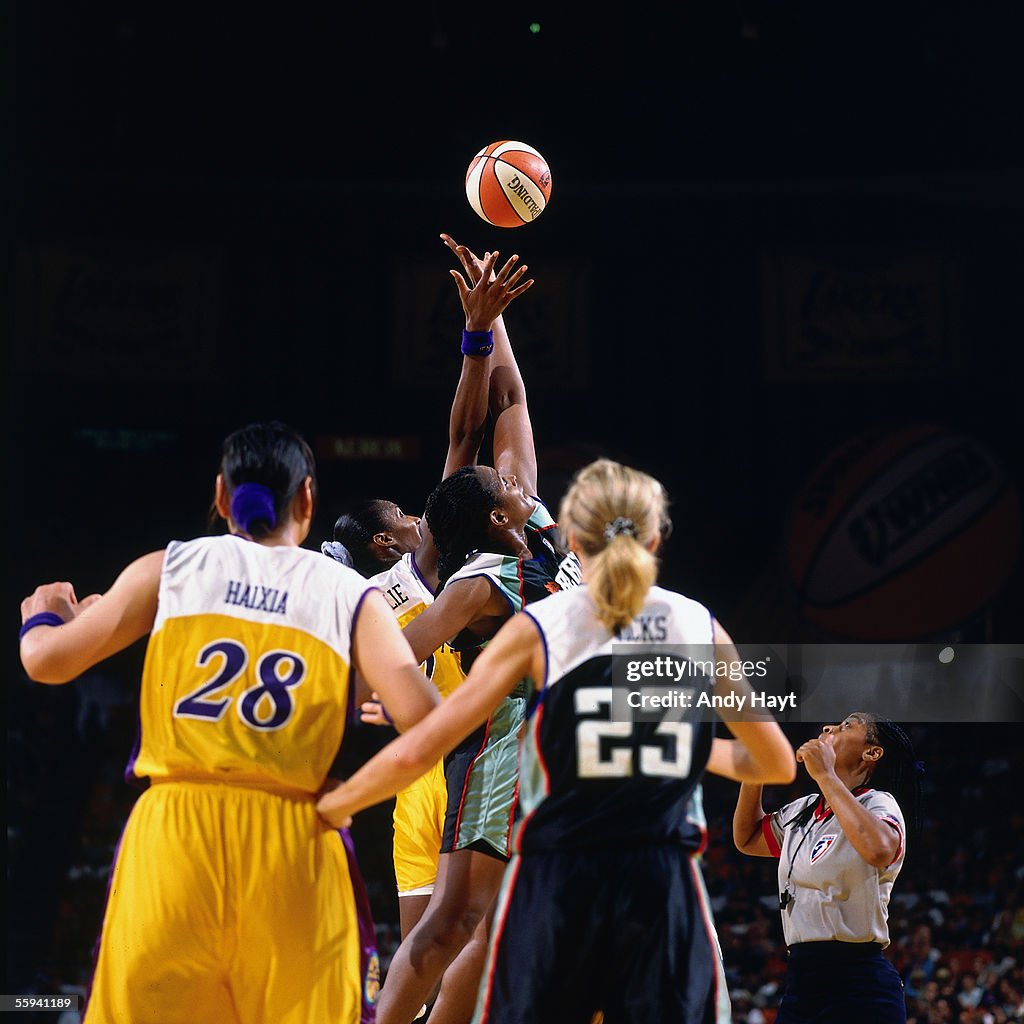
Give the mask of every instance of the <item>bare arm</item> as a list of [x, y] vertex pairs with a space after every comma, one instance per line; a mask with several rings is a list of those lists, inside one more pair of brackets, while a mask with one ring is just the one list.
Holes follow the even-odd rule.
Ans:
[[69, 682], [94, 665], [131, 645], [151, 630], [156, 614], [159, 584], [164, 552], [157, 551], [138, 559], [125, 568], [107, 592], [78, 602], [70, 583], [55, 583], [41, 586], [21, 604], [23, 621], [40, 612], [52, 611], [65, 620], [64, 626], [38, 626], [25, 634], [20, 643], [21, 660], [28, 676], [37, 682], [59, 684]]
[[844, 833], [855, 849], [868, 863], [877, 868], [883, 868], [891, 864], [898, 854], [900, 839], [895, 830], [857, 800], [847, 786], [834, 772], [835, 756], [832, 736], [814, 738], [804, 743], [797, 751], [797, 760], [803, 763], [819, 787], [822, 795], [842, 827]]
[[[533, 280], [522, 281], [527, 267], [515, 267], [518, 257], [513, 256], [496, 274], [494, 267], [498, 253], [487, 253], [481, 262], [467, 247], [458, 245], [448, 234], [442, 234], [441, 238], [462, 264], [470, 284], [455, 270], [450, 272], [458, 288], [465, 315], [465, 330], [471, 332], [495, 331], [496, 344], [499, 335], [507, 340], [501, 313], [512, 300], [530, 288]], [[487, 421], [489, 404], [489, 385], [492, 356], [464, 355], [462, 372], [451, 411], [449, 427], [449, 446], [442, 480], [464, 466], [475, 464]]]
[[[493, 322], [494, 350], [490, 360], [489, 405], [494, 424], [494, 465], [499, 473], [506, 476], [514, 475], [528, 494], [537, 495], [537, 463], [532, 425], [529, 415], [525, 385], [513, 351], [503, 319], [499, 317]], [[472, 251], [463, 246], [456, 246], [456, 252], [471, 279], [475, 281], [482, 264]], [[522, 290], [533, 284], [532, 280], [523, 285]]]
[[474, 729], [486, 721], [500, 703], [525, 676], [541, 681], [545, 669], [543, 647], [536, 626], [528, 616], [517, 615], [504, 625], [477, 660], [464, 684], [421, 722], [382, 750], [345, 782], [320, 798], [316, 809], [332, 825], [343, 825], [352, 814], [389, 798], [427, 771]]
[[446, 478], [464, 466], [475, 465], [484, 436], [488, 413], [488, 385], [490, 373], [489, 357], [464, 355], [461, 373], [450, 413], [449, 428], [449, 443], [442, 478]]
[[[494, 269], [497, 253], [487, 253], [483, 262], [464, 246], [460, 246], [446, 233], [440, 236], [460, 261], [472, 286], [455, 270], [450, 272], [458, 288], [465, 315], [467, 331], [494, 331], [495, 351], [499, 351], [499, 338], [507, 345], [507, 338], [501, 313], [510, 302], [532, 286], [533, 279], [522, 281], [527, 267], [514, 267], [518, 257], [513, 257], [496, 273]], [[476, 464], [489, 413], [489, 383], [493, 356], [465, 356], [449, 419], [449, 444], [441, 479], [446, 478], [465, 466]], [[421, 523], [421, 541], [416, 552], [416, 560], [421, 572], [429, 579], [436, 579], [438, 553], [426, 520]]]
[[511, 613], [510, 605], [484, 576], [458, 581], [443, 589], [434, 602], [410, 622], [402, 631], [419, 664], [425, 660], [445, 643], [469, 626], [483, 619], [503, 617]]
[[762, 821], [764, 814], [762, 803], [762, 788], [761, 784], [742, 783], [733, 817], [733, 840], [737, 850], [747, 855], [765, 857], [773, 856], [762, 831]]
[[408, 729], [431, 711], [440, 701], [437, 691], [422, 673], [398, 625], [379, 592], [367, 594], [363, 600], [353, 634], [352, 658], [357, 677], [361, 679], [385, 701], [396, 728], [400, 731]]
[[[770, 715], [747, 712], [741, 717], [730, 717], [725, 723], [735, 740], [715, 740], [708, 770], [736, 781], [760, 783], [790, 783], [795, 777], [796, 763], [792, 747], [779, 726]], [[715, 695], [735, 694], [749, 698], [743, 706], [749, 706], [750, 687], [739, 669], [740, 660], [731, 637], [716, 619], [714, 626], [716, 660], [730, 666], [730, 670], [715, 676]]]

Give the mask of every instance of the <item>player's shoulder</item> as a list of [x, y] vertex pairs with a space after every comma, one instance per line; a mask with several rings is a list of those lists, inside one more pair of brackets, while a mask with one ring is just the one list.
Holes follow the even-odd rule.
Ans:
[[793, 824], [795, 819], [799, 817], [820, 799], [818, 794], [811, 794], [785, 804], [773, 813], [780, 826], [787, 827]]
[[387, 568], [369, 577], [367, 582], [382, 590], [386, 590], [398, 583], [403, 584], [407, 587], [414, 586], [419, 590], [422, 582], [413, 565], [411, 553], [406, 553], [397, 561]]
[[899, 803], [893, 795], [887, 791], [868, 788], [857, 795], [858, 801], [866, 808], [877, 814], [883, 814], [895, 817], [902, 822], [903, 816]]
[[708, 608], [701, 602], [677, 591], [671, 590], [656, 584], [649, 589], [648, 602], [663, 602], [682, 614], [698, 617], [710, 621], [712, 617]]
[[483, 575], [494, 577], [503, 577], [507, 575], [517, 573], [518, 560], [515, 556], [491, 552], [478, 551], [471, 554], [464, 564], [446, 581], [445, 588], [460, 581]]
[[709, 609], [701, 602], [679, 592], [656, 585], [651, 587], [646, 599], [643, 614], [650, 616], [665, 615], [671, 619], [672, 625], [673, 642], [713, 643], [713, 616]]
[[584, 586], [555, 591], [541, 600], [531, 602], [524, 610], [542, 625], [563, 617], [571, 618], [583, 615], [594, 616], [594, 606]]

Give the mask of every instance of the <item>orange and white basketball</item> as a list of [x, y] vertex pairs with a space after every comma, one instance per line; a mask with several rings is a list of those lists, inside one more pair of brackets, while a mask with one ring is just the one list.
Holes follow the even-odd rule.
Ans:
[[510, 228], [532, 222], [545, 210], [551, 191], [551, 172], [543, 156], [533, 147], [517, 141], [499, 141], [486, 146], [476, 154], [469, 166], [466, 177], [466, 191], [470, 204], [479, 216], [494, 226]]

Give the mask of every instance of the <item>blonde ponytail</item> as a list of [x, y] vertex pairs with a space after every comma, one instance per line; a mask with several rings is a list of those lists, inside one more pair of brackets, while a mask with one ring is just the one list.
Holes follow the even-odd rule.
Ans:
[[613, 633], [629, 624], [642, 608], [650, 588], [657, 578], [658, 560], [649, 548], [662, 536], [668, 524], [665, 491], [658, 481], [644, 473], [606, 459], [600, 459], [584, 468], [577, 474], [563, 501], [559, 521], [564, 532], [573, 532], [577, 545], [588, 558], [586, 586], [602, 624]]

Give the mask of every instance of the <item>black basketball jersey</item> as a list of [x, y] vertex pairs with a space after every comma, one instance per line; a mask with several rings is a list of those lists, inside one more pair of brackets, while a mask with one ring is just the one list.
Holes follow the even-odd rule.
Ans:
[[613, 643], [616, 657], [641, 642], [649, 653], [652, 635], [665, 644], [697, 646], [707, 654], [713, 643], [712, 617], [705, 607], [681, 595], [654, 586], [649, 593], [644, 607], [630, 627], [613, 637], [599, 621], [585, 586], [557, 594], [524, 610], [536, 622], [545, 644], [547, 669], [543, 689], [527, 724], [521, 751], [519, 801], [521, 818], [513, 848], [522, 853], [589, 847], [609, 847], [668, 842], [697, 850], [704, 844], [703, 822], [690, 812], [700, 801], [697, 789], [711, 749], [713, 727], [706, 714], [696, 709], [696, 691], [709, 692], [711, 681], [703, 677], [686, 679], [692, 707], [638, 715], [624, 710], [626, 693], [620, 684], [613, 717]]

